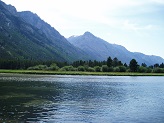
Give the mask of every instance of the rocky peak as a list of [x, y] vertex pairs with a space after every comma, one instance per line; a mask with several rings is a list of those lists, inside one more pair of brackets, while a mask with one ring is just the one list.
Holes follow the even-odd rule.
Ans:
[[29, 11], [22, 11], [24, 12], [19, 12], [19, 16], [25, 20], [27, 22], [34, 26], [35, 26], [40, 29], [41, 28], [41, 24], [39, 24], [43, 22], [42, 21], [38, 15]]
[[93, 34], [87, 31], [87, 32], [84, 33], [83, 36], [88, 37], [95, 37]]
[[55, 39], [57, 38], [61, 38], [61, 36], [57, 30], [56, 30], [43, 20], [36, 14], [29, 11], [22, 11], [24, 12], [19, 12], [19, 16], [22, 18], [28, 23], [42, 31], [46, 36], [54, 40], [55, 37]]
[[0, 0], [0, 4], [12, 14], [16, 16], [17, 15], [17, 11], [15, 7], [11, 5], [7, 5], [3, 2]]

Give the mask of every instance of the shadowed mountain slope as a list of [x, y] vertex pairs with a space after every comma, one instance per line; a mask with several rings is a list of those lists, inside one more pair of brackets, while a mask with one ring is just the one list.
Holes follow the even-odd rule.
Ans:
[[56, 30], [37, 16], [38, 15], [31, 13], [33, 12], [26, 11], [28, 12], [17, 12], [15, 8], [11, 5], [7, 5], [1, 1], [0, 2], [0, 51], [1, 59], [24, 59], [45, 60], [66, 61], [70, 62], [71, 61], [82, 59], [86, 60], [90, 58], [82, 51], [71, 44]]

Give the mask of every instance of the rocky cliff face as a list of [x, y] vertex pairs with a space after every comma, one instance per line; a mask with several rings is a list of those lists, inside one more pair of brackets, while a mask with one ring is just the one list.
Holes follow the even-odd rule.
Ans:
[[15, 7], [11, 5], [6, 5], [4, 2], [0, 1], [2, 6], [12, 14], [16, 16], [17, 16], [17, 11]]
[[57, 30], [52, 27], [47, 23], [42, 20], [39, 16], [29, 11], [22, 11], [24, 12], [19, 12], [19, 16], [25, 20], [27, 22], [33, 26], [39, 29], [39, 30], [43, 30], [42, 31], [46, 36], [51, 38], [52, 39], [59, 39], [63, 38], [64, 40], [64, 37], [60, 35], [60, 34]]
[[17, 12], [15, 8], [11, 5], [7, 5], [1, 1], [0, 2], [0, 38], [0, 45], [1, 59], [26, 59], [45, 60], [66, 61], [70, 62], [71, 61], [82, 59], [87, 59], [87, 54], [75, 47], [71, 44], [56, 30], [37, 16], [37, 15], [30, 12]]

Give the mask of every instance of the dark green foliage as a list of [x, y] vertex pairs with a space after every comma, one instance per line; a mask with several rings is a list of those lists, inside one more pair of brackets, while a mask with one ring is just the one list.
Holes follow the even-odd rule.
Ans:
[[48, 66], [47, 69], [48, 70], [54, 70], [55, 71], [59, 69], [59, 68], [56, 63], [52, 63], [49, 68]]
[[108, 57], [107, 62], [107, 66], [110, 67], [112, 66], [113, 61], [111, 57]]
[[134, 59], [133, 58], [130, 62], [129, 67], [130, 67], [130, 71], [133, 72], [137, 72], [138, 66], [139, 66], [136, 60]]
[[28, 67], [37, 65], [41, 63], [42, 64], [44, 63], [40, 61], [41, 62], [36, 61], [22, 60], [6, 60], [0, 59], [0, 69], [27, 69]]
[[159, 68], [160, 65], [157, 63], [155, 65], [154, 63], [154, 68]]
[[121, 71], [118, 72], [126, 72], [126, 69], [128, 69], [124, 66], [119, 66], [119, 70]]
[[[115, 57], [112, 62], [112, 66], [115, 67], [119, 65], [119, 60]], [[107, 63], [108, 63], [108, 62], [107, 61]], [[109, 66], [108, 65], [108, 67], [109, 67]]]
[[138, 68], [138, 72], [143, 73], [147, 73], [147, 68], [143, 66], [141, 66]]
[[95, 72], [95, 69], [91, 67], [88, 67], [88, 70], [86, 71], [91, 72]]
[[60, 71], [77, 71], [77, 69], [70, 65], [71, 66], [65, 66], [60, 69]]
[[101, 67], [97, 66], [94, 67], [94, 68], [96, 72], [100, 72], [101, 71]]
[[158, 67], [163, 68], [164, 68], [164, 63], [161, 63], [163, 64], [159, 64], [161, 65]]
[[124, 66], [127, 67], [129, 66], [125, 63]]
[[89, 66], [85, 64], [83, 67], [84, 67], [85, 71], [88, 71]]
[[148, 67], [147, 66], [147, 71], [145, 72], [149, 73], [152, 73], [152, 68]]
[[99, 66], [106, 65], [106, 61], [99, 61], [93, 60], [95, 61], [88, 60], [90, 61], [84, 61], [80, 60], [78, 61], [74, 61], [72, 64], [72, 66], [76, 67], [81, 66], [86, 66], [90, 67]]
[[120, 68], [118, 67], [116, 67], [112, 70], [115, 72], [120, 72]]
[[83, 66], [79, 66], [78, 69], [78, 71], [85, 71], [85, 67]]
[[47, 70], [48, 66], [47, 68], [47, 65], [35, 65], [37, 66], [29, 67], [28, 70]]
[[[75, 60], [84, 59], [89, 59], [88, 55], [86, 54], [69, 43], [60, 33], [38, 17], [37, 15], [30, 12], [17, 12], [15, 8], [13, 6], [7, 5], [1, 1], [0, 2], [0, 55], [1, 59], [10, 60], [18, 60], [16, 59], [25, 60], [33, 60], [37, 61], [38, 60], [47, 61], [52, 60], [60, 62], [71, 62]], [[14, 12], [9, 8], [15, 9], [15, 12]]]
[[114, 68], [113, 67], [109, 67], [108, 70], [108, 72], [113, 72], [114, 70]]
[[[0, 69], [26, 69], [30, 67], [32, 67], [40, 65], [45, 65], [50, 67], [47, 67], [47, 70], [57, 70], [59, 65], [59, 67], [67, 66], [69, 64], [65, 63], [52, 61], [41, 61], [25, 60], [4, 60], [0, 59]], [[29, 68], [31, 69], [33, 68]]]
[[148, 66], [144, 63], [142, 63], [141, 66], [146, 67]]
[[[132, 59], [129, 65], [129, 68], [125, 63], [124, 65], [120, 64], [117, 64], [117, 66], [113, 67], [115, 66], [108, 67], [106, 61], [99, 62], [97, 61], [81, 61], [83, 60], [73, 62], [73, 63], [68, 64], [67, 62], [44, 61], [26, 60], [6, 60], [0, 59], [0, 69], [20, 69], [37, 70], [41, 70], [64, 71], [79, 71], [96, 72], [132, 72], [149, 73], [153, 72], [156, 73], [162, 73], [164, 72], [163, 63], [161, 65], [160, 63], [159, 67], [153, 67], [158, 65], [156, 64], [153, 66], [145, 67], [143, 67], [147, 65], [143, 64], [140, 66], [138, 65], [136, 60], [134, 59]], [[119, 59], [118, 62], [119, 63]]]
[[151, 66], [148, 67], [152, 69], [154, 68], [152, 64]]
[[104, 72], [108, 72], [108, 66], [107, 65], [103, 65], [102, 68], [102, 70], [100, 71]]
[[162, 68], [157, 67], [153, 69], [153, 72], [156, 73], [164, 73], [164, 69]]

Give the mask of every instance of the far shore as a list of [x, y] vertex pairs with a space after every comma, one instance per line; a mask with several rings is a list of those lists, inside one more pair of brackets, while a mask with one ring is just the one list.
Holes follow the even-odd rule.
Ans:
[[45, 75], [86, 75], [101, 76], [164, 76], [164, 73], [139, 73], [135, 72], [137, 73], [133, 72], [88, 72], [72, 71], [53, 71], [37, 70], [2, 70], [1, 68], [0, 73], [8, 73], [23, 74], [30, 74]]

